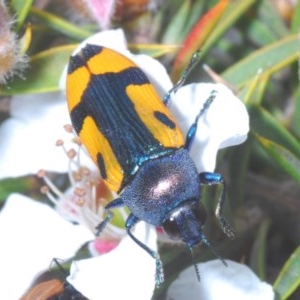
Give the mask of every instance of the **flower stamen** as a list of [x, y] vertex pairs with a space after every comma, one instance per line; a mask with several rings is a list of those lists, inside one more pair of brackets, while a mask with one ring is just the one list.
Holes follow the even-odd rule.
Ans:
[[[115, 196], [105, 185], [98, 172], [95, 167], [95, 172], [90, 168], [81, 165], [80, 156], [83, 147], [79, 138], [72, 136], [71, 140], [76, 147], [67, 148], [65, 142], [59, 138], [56, 142], [56, 146], [61, 147], [63, 151], [68, 159], [69, 165], [68, 177], [72, 187], [66, 191], [61, 191], [54, 183], [44, 170], [40, 170], [37, 175], [45, 181], [45, 186], [41, 187], [41, 192], [46, 195], [49, 200], [54, 204], [58, 211], [70, 221], [82, 224], [86, 226], [94, 233], [97, 225], [102, 222], [105, 217], [105, 205], [111, 201]], [[125, 229], [117, 227], [115, 224], [108, 224], [100, 238], [106, 240], [120, 240], [126, 233]], [[123, 208], [117, 212], [118, 217], [125, 221], [128, 216], [128, 212]], [[64, 126], [65, 131], [73, 135], [73, 128], [70, 124]]]

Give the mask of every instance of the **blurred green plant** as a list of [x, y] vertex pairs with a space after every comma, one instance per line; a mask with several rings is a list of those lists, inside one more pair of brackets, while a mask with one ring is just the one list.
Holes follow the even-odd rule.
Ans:
[[[130, 46], [133, 50], [159, 57], [166, 63], [174, 80], [178, 79], [181, 71], [195, 49], [202, 49], [202, 61], [209, 66], [214, 78], [229, 85], [249, 108], [251, 133], [247, 142], [239, 147], [222, 152], [219, 167], [228, 169], [229, 193], [233, 222], [237, 224], [238, 238], [234, 242], [221, 241], [219, 229], [210, 229], [220, 242], [220, 251], [224, 257], [228, 257], [248, 263], [264, 280], [271, 282], [277, 277], [273, 287], [281, 299], [299, 299], [300, 295], [299, 285], [300, 281], [299, 253], [300, 235], [295, 233], [300, 224], [299, 196], [300, 170], [300, 114], [299, 53], [300, 1], [283, 11], [276, 6], [276, 1], [263, 0], [227, 1], [165, 0], [153, 15], [146, 13], [133, 20], [120, 22], [118, 26], [123, 27], [131, 37]], [[21, 78], [16, 77], [7, 84], [0, 87], [0, 96], [9, 95], [46, 92], [58, 90], [58, 80], [71, 52], [77, 43], [97, 30], [92, 20], [88, 20], [82, 27], [68, 20], [50, 5], [44, 10], [33, 7], [33, 1], [23, 1], [11, 0], [9, 6], [16, 17], [14, 29], [21, 35], [29, 28], [33, 38], [25, 35], [27, 53], [30, 57], [30, 66], [23, 74]], [[166, 263], [167, 282], [171, 282], [179, 271], [186, 266], [190, 260], [176, 259], [185, 255], [183, 250], [174, 252], [164, 245], [163, 259]], [[6, 195], [18, 181], [0, 181], [2, 195]], [[295, 197], [287, 197], [290, 201], [277, 197], [285, 186], [289, 186], [288, 195], [293, 189]], [[195, 69], [190, 80], [209, 80], [207, 75]], [[143, 36], [143, 42], [149, 40], [148, 44], [137, 42], [135, 38], [137, 28], [142, 32], [149, 32], [148, 36]], [[167, 284], [156, 293], [155, 298], [163, 299]], [[209, 251], [203, 248], [199, 259], [204, 260], [210, 257]], [[249, 207], [259, 208], [260, 214], [251, 216]], [[19, 186], [16, 191], [29, 186], [19, 178]], [[241, 225], [246, 218], [252, 219], [245, 225]], [[286, 222], [291, 217], [295, 222]], [[255, 197], [251, 194], [254, 189], [256, 193]], [[280, 246], [275, 240], [281, 240]], [[274, 191], [269, 191], [271, 185]]]

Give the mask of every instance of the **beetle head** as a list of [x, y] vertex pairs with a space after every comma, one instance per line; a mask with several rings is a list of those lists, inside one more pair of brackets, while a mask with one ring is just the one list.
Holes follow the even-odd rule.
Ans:
[[202, 241], [206, 246], [210, 248], [214, 255], [221, 260], [221, 261], [226, 267], [227, 264], [217, 253], [213, 248], [202, 231], [202, 227], [203, 227], [206, 220], [206, 212], [204, 206], [200, 202], [195, 200], [196, 201], [187, 201], [172, 211], [163, 223], [163, 228], [166, 233], [171, 239], [176, 240], [180, 240], [186, 243], [191, 253], [196, 274], [199, 282], [200, 280], [200, 276], [198, 268], [193, 253], [193, 247]]
[[171, 239], [176, 240], [180, 240], [187, 244], [190, 248], [202, 241], [203, 237], [202, 228], [206, 220], [206, 212], [204, 206], [198, 201], [186, 201], [181, 205], [173, 210], [166, 219], [163, 223], [163, 228], [166, 233]]

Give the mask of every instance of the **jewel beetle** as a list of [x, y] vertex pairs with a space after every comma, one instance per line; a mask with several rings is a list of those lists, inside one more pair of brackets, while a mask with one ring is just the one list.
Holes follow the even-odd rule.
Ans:
[[32, 285], [25, 293], [19, 300], [89, 300], [84, 296], [71, 285], [66, 279], [69, 274], [59, 262], [58, 259], [54, 258], [53, 261], [57, 266], [57, 270], [48, 271], [39, 275], [34, 281]]
[[181, 80], [168, 92], [163, 100], [159, 96], [142, 70], [132, 61], [114, 50], [96, 45], [88, 44], [69, 59], [67, 81], [67, 101], [73, 128], [98, 167], [102, 178], [107, 186], [120, 196], [104, 207], [108, 217], [96, 228], [99, 234], [113, 216], [113, 209], [122, 206], [127, 206], [131, 212], [124, 225], [130, 237], [156, 260], [156, 282], [158, 286], [164, 281], [162, 263], [157, 252], [149, 248], [135, 237], [132, 230], [137, 222], [144, 221], [157, 227], [162, 227], [170, 238], [184, 242], [192, 252], [193, 247], [201, 242], [211, 246], [202, 231], [206, 216], [205, 209], [201, 203], [201, 185], [221, 185], [221, 191], [216, 211], [216, 215], [224, 232], [230, 237], [234, 237], [234, 231], [223, 216], [223, 210], [226, 193], [226, 184], [221, 174], [206, 172], [198, 174], [195, 164], [188, 152], [196, 133], [198, 120], [212, 102], [215, 96], [214, 90], [194, 121], [185, 138], [175, 119], [167, 107], [173, 93], [180, 87], [197, 60], [194, 55]]

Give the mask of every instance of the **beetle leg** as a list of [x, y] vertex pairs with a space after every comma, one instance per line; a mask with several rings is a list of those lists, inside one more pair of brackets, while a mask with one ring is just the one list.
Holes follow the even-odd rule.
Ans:
[[106, 204], [105, 211], [107, 215], [105, 219], [99, 224], [96, 227], [96, 236], [99, 236], [106, 226], [110, 221], [113, 217], [114, 215], [111, 209], [117, 208], [125, 205], [122, 199], [123, 198], [116, 198], [107, 205]]
[[197, 130], [198, 122], [199, 118], [203, 116], [203, 115], [207, 110], [215, 98], [218, 91], [212, 90], [210, 95], [206, 101], [198, 114], [195, 119], [193, 123], [189, 129], [186, 137], [185, 148], [185, 149], [189, 150], [195, 137]]
[[159, 287], [164, 281], [164, 275], [163, 271], [162, 262], [157, 252], [152, 250], [147, 246], [139, 240], [132, 234], [131, 229], [141, 220], [131, 213], [127, 219], [125, 224], [126, 230], [128, 234], [134, 242], [135, 242], [150, 255], [155, 259], [156, 263], [156, 270], [155, 279], [157, 287]]
[[222, 175], [217, 173], [205, 172], [203, 172], [199, 174], [200, 183], [204, 185], [221, 185], [221, 190], [216, 209], [215, 214], [219, 222], [224, 233], [230, 238], [235, 238], [235, 232], [231, 225], [230, 225], [226, 219], [223, 214], [224, 212], [224, 206], [226, 198], [226, 192], [227, 190], [226, 183]]

